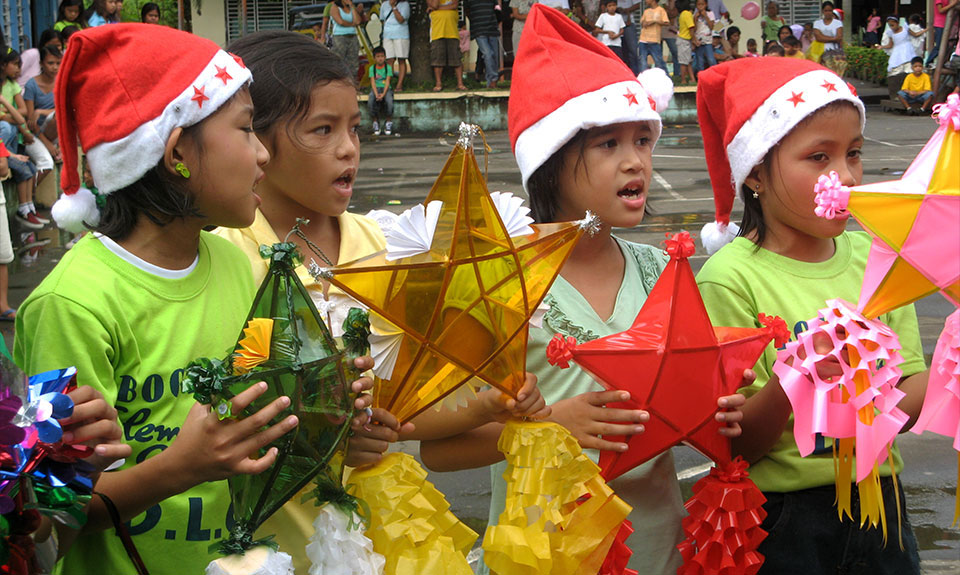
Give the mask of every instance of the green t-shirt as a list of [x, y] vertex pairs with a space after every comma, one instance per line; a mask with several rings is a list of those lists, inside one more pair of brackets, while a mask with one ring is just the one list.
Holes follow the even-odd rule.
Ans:
[[393, 69], [389, 64], [385, 64], [383, 68], [379, 68], [375, 65], [370, 66], [368, 74], [369, 78], [373, 80], [377, 89], [383, 89], [386, 85], [387, 79], [393, 76]]
[[16, 108], [15, 96], [22, 93], [22, 89], [18, 82], [9, 79], [4, 81], [0, 92], [7, 101]]
[[[871, 239], [864, 232], [845, 232], [835, 239], [835, 255], [823, 263], [808, 263], [787, 258], [764, 249], [756, 251], [755, 244], [744, 238], [738, 238], [708, 259], [697, 277], [699, 288], [712, 321], [716, 326], [761, 327], [757, 317], [761, 313], [781, 316], [795, 335], [807, 329], [807, 321], [815, 317], [828, 299], [841, 298], [855, 305], [858, 300]], [[762, 491], [787, 492], [833, 484], [835, 475], [831, 439], [820, 438], [814, 453], [805, 458], [800, 457], [793, 433], [793, 419], [791, 415], [784, 432], [770, 451], [750, 467], [750, 476]], [[900, 366], [906, 376], [925, 369], [915, 310], [911, 304], [879, 318], [898, 334], [904, 361]], [[741, 390], [748, 398], [760, 390], [770, 378], [777, 351], [770, 345], [755, 367], [757, 378], [754, 384]], [[899, 449], [894, 447], [894, 458], [898, 473], [902, 466]], [[890, 475], [889, 464], [881, 466], [881, 475]]]
[[[527, 353], [527, 370], [538, 377], [538, 386], [548, 404], [588, 392], [603, 391], [603, 387], [575, 364], [563, 370], [547, 364], [546, 347], [555, 333], [575, 337], [580, 343], [628, 330], [668, 260], [660, 249], [617, 239], [625, 259], [626, 265], [613, 312], [607, 320], [601, 319], [580, 293], [562, 277], [557, 277], [545, 299], [550, 307], [543, 319], [542, 328], [530, 326]], [[633, 551], [629, 566], [647, 575], [674, 575], [681, 562], [681, 556], [675, 547], [682, 539], [681, 520], [685, 514], [671, 451], [667, 451], [611, 482], [611, 488], [634, 509], [629, 516], [635, 531], [626, 542]], [[491, 466], [492, 493], [489, 523], [496, 524], [505, 505], [506, 485], [503, 476], [507, 463], [502, 462]], [[599, 451], [583, 450], [592, 460], [597, 461]], [[485, 564], [481, 573], [487, 573]]]
[[[173, 441], [195, 400], [179, 391], [182, 368], [198, 357], [223, 357], [231, 351], [241, 331], [254, 294], [250, 264], [241, 251], [222, 238], [202, 232], [195, 269], [179, 279], [161, 277], [123, 259], [90, 234], [75, 245], [21, 306], [16, 321], [15, 360], [28, 374], [76, 365], [79, 384], [95, 386], [117, 409], [125, 440], [134, 450], [124, 466], [128, 467], [162, 451]], [[213, 557], [207, 547], [226, 533], [230, 500], [226, 481], [204, 483], [154, 506], [127, 524], [144, 562], [154, 575], [201, 573]], [[59, 565], [62, 573], [133, 573], [133, 567], [113, 529], [82, 535]]]

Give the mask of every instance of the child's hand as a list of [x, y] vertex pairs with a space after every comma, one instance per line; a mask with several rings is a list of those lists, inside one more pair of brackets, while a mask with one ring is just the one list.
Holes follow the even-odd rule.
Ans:
[[551, 412], [551, 408], [547, 406], [539, 390], [536, 386], [537, 379], [534, 374], [527, 372], [525, 376], [525, 383], [519, 391], [516, 399], [496, 389], [488, 389], [477, 394], [482, 403], [483, 408], [492, 420], [503, 423], [512, 418], [521, 418], [526, 417], [534, 419], [542, 419], [548, 417]]
[[20, 154], [12, 154], [11, 152], [10, 157], [11, 157], [18, 160], [22, 162], [29, 162], [30, 158], [26, 155]]
[[[271, 448], [264, 456], [254, 459], [251, 455], [295, 428], [299, 420], [294, 414], [267, 429], [263, 429], [290, 404], [290, 398], [285, 396], [277, 399], [255, 413], [241, 420], [228, 419], [220, 420], [209, 405], [195, 404], [187, 416], [177, 437], [163, 454], [177, 458], [177, 464], [193, 485], [211, 481], [221, 480], [237, 474], [258, 474], [269, 468], [277, 458], [277, 448]], [[231, 399], [231, 410], [235, 413], [240, 413], [267, 390], [266, 382], [258, 382]]]
[[[740, 424], [743, 418], [743, 413], [740, 408], [745, 404], [746, 400], [745, 395], [737, 393], [732, 395], [724, 396], [720, 397], [717, 402], [719, 409], [715, 417], [716, 421], [727, 425], [719, 429], [718, 433], [727, 438], [735, 438], [740, 436], [742, 432]], [[746, 381], [748, 372], [752, 375], [751, 382], [756, 377], [751, 370], [745, 370], [744, 377]]]
[[[832, 381], [832, 378], [843, 376], [843, 371], [839, 360], [832, 356], [824, 359], [816, 363], [816, 369], [820, 378], [825, 381]], [[829, 352], [833, 349], [833, 343], [830, 337], [826, 333], [818, 332], [813, 335], [814, 350], [819, 354], [825, 354]], [[845, 349], [840, 353], [845, 362], [849, 362], [847, 351]]]
[[25, 144], [29, 145], [34, 143], [35, 139], [34, 135], [29, 131], [24, 132], [26, 133], [22, 133], [22, 137]]
[[623, 452], [627, 449], [627, 443], [617, 443], [601, 439], [599, 435], [631, 435], [644, 432], [644, 426], [639, 424], [650, 420], [647, 411], [609, 408], [604, 408], [605, 404], [630, 400], [630, 393], [623, 391], [605, 391], [603, 392], [590, 392], [556, 402], [551, 406], [553, 410], [552, 420], [566, 427], [584, 448]]
[[85, 445], [94, 448], [94, 454], [85, 460], [96, 468], [97, 472], [102, 471], [118, 460], [130, 456], [132, 450], [130, 446], [122, 443], [123, 431], [118, 423], [118, 414], [115, 408], [105, 401], [101, 393], [95, 388], [88, 386], [81, 386], [67, 394], [74, 401], [74, 409], [71, 417], [59, 420], [64, 430], [62, 439], [64, 443]]
[[[351, 383], [351, 391], [358, 395], [354, 403], [355, 410], [360, 411], [364, 411], [372, 405], [373, 401], [373, 396], [367, 393], [363, 393], [373, 389], [373, 380], [369, 377], [362, 377]], [[364, 372], [372, 368], [374, 364], [373, 359], [369, 356], [362, 356], [354, 359], [354, 365], [360, 372]]]
[[354, 418], [351, 424], [351, 431], [345, 464], [352, 467], [358, 467], [378, 463], [381, 459], [384, 452], [389, 448], [389, 444], [399, 440], [400, 433], [411, 433], [414, 429], [414, 425], [409, 422], [401, 426], [395, 416], [383, 408], [373, 408], [371, 418], [366, 413]]

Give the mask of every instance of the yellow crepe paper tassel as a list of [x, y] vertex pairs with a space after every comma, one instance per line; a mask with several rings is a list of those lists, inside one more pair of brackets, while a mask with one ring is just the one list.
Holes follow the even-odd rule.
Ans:
[[243, 331], [244, 336], [239, 342], [233, 358], [234, 375], [240, 375], [246, 373], [265, 362], [269, 359], [271, 342], [274, 320], [269, 318], [254, 318], [248, 321], [247, 326]]
[[366, 534], [373, 542], [374, 550], [386, 558], [385, 575], [418, 575], [434, 573], [449, 575], [473, 575], [465, 557], [479, 536], [454, 516], [445, 497], [426, 479], [427, 473], [412, 456], [402, 453], [389, 453], [376, 465], [352, 471], [347, 481], [350, 493], [366, 502], [371, 510]]
[[504, 475], [507, 485], [506, 505], [497, 525], [488, 528], [483, 542], [484, 558], [492, 573], [499, 575], [596, 575], [623, 521], [632, 509], [602, 480], [599, 467], [583, 454], [576, 440], [561, 426], [553, 423], [512, 421], [507, 423], [499, 442], [499, 449], [505, 454], [508, 465]]

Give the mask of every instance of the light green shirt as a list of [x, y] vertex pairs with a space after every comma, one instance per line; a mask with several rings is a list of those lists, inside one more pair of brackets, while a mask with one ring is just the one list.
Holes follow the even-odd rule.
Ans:
[[[716, 326], [759, 327], [758, 314], [777, 315], [785, 320], [793, 335], [806, 330], [808, 320], [816, 317], [828, 299], [840, 298], [857, 305], [871, 239], [863, 232], [845, 232], [835, 239], [835, 255], [823, 263], [808, 263], [787, 258], [764, 249], [756, 250], [755, 244], [744, 238], [738, 238], [708, 259], [697, 277], [700, 290], [712, 321]], [[800, 457], [793, 433], [792, 414], [784, 432], [770, 451], [750, 467], [750, 477], [762, 491], [786, 492], [834, 484], [835, 475], [831, 439], [819, 440], [817, 451], [805, 458]], [[915, 310], [911, 304], [879, 318], [898, 334], [904, 360], [900, 367], [905, 375], [912, 375], [925, 369]], [[740, 391], [749, 397], [760, 390], [770, 378], [777, 351], [770, 345], [754, 368], [757, 378], [754, 384]], [[903, 468], [899, 450], [895, 447], [893, 453], [897, 472]], [[889, 465], [885, 463], [880, 469], [882, 475], [890, 475]]]
[[[181, 279], [160, 277], [119, 257], [90, 233], [72, 248], [21, 306], [16, 321], [15, 360], [29, 374], [76, 365], [78, 384], [95, 386], [118, 411], [124, 439], [134, 450], [124, 466], [131, 466], [166, 449], [176, 437], [195, 399], [179, 390], [182, 368], [199, 356], [224, 358], [235, 346], [254, 296], [250, 264], [242, 252], [225, 240], [203, 232], [195, 269]], [[226, 481], [204, 483], [151, 507], [127, 525], [147, 568], [155, 575], [200, 574], [214, 557], [207, 548], [227, 533], [230, 499]], [[113, 529], [80, 536], [58, 568], [66, 574], [133, 574], [134, 568]]]
[[[581, 294], [562, 277], [556, 279], [545, 301], [551, 305], [540, 328], [530, 327], [526, 369], [538, 377], [538, 386], [548, 404], [588, 392], [603, 391], [602, 387], [576, 365], [564, 370], [549, 365], [546, 359], [546, 346], [555, 333], [574, 337], [581, 342], [622, 332], [630, 327], [665, 265], [668, 259], [660, 249], [616, 239], [627, 262], [612, 316], [605, 320], [601, 319]], [[681, 519], [685, 514], [671, 451], [667, 451], [611, 482], [610, 487], [633, 508], [629, 518], [635, 530], [626, 543], [633, 551], [629, 566], [647, 575], [674, 575], [682, 560], [675, 546], [682, 540]], [[506, 486], [502, 476], [506, 468], [506, 462], [491, 466], [492, 493], [490, 515], [490, 525], [496, 524], [505, 504]], [[599, 459], [597, 450], [583, 450], [595, 462]]]

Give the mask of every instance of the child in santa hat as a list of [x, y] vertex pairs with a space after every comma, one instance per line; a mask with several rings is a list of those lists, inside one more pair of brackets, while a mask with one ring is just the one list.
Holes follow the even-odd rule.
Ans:
[[[561, 371], [547, 364], [546, 347], [556, 333], [582, 342], [628, 330], [668, 261], [661, 248], [628, 242], [611, 234], [614, 227], [629, 228], [639, 224], [644, 215], [652, 177], [652, 152], [662, 128], [658, 109], [666, 108], [673, 86], [662, 70], [652, 68], [637, 78], [613, 53], [559, 12], [538, 4], [531, 9], [519, 47], [509, 105], [510, 138], [536, 222], [543, 223], [582, 219], [586, 210], [596, 213], [602, 224], [598, 234], [581, 238], [544, 300], [550, 307], [541, 326], [529, 329], [527, 367], [538, 377], [540, 390], [553, 410], [551, 419], [567, 427], [594, 459], [600, 450], [624, 451], [628, 446], [600, 436], [642, 434], [648, 415], [645, 411], [604, 408], [605, 404], [624, 400], [624, 391], [605, 391], [594, 379], [577, 367]], [[629, 566], [646, 574], [674, 575], [682, 560], [676, 546], [682, 538], [683, 503], [671, 453], [667, 451], [611, 482], [618, 495], [634, 508], [630, 516], [635, 532], [626, 542], [633, 551]], [[499, 462], [491, 467], [492, 497], [489, 521], [494, 526], [505, 506], [504, 456], [495, 448], [502, 424], [489, 424], [461, 437], [420, 444], [425, 464], [443, 471]], [[718, 413], [718, 419], [731, 425], [722, 432], [729, 437], [738, 434], [740, 395], [722, 397], [718, 404], [732, 411]]]
[[[702, 72], [698, 89], [698, 113], [716, 205], [716, 222], [706, 226], [701, 238], [710, 252], [737, 236], [708, 260], [696, 278], [708, 311], [715, 325], [757, 327], [757, 313], [780, 315], [795, 334], [804, 331], [807, 323], [831, 297], [857, 302], [871, 240], [864, 232], [845, 232], [846, 217], [826, 221], [814, 214], [814, 187], [820, 175], [835, 170], [847, 186], [861, 184], [864, 106], [853, 90], [837, 74], [808, 60], [737, 60]], [[767, 516], [762, 526], [769, 534], [758, 550], [767, 558], [760, 572], [773, 574], [838, 572], [907, 574], [919, 572], [916, 541], [907, 520], [902, 490], [893, 489], [889, 461], [880, 466], [889, 534], [885, 545], [881, 529], [861, 529], [858, 521], [839, 520], [835, 506], [835, 472], [831, 445], [823, 442], [811, 456], [801, 458], [792, 431], [791, 407], [772, 369], [777, 353], [769, 347], [755, 367], [756, 381], [742, 391], [749, 397], [743, 409], [743, 434], [733, 442], [734, 451], [751, 462], [750, 476], [767, 497]], [[900, 336], [904, 378], [899, 387], [908, 394], [898, 405], [913, 418], [917, 417], [927, 382], [915, 311], [910, 305], [880, 317]], [[729, 221], [736, 193], [745, 204], [740, 230]], [[899, 474], [903, 462], [896, 446], [891, 459]], [[821, 368], [821, 377], [840, 371], [837, 365]], [[904, 511], [898, 523], [897, 509]]]
[[[97, 489], [108, 497], [93, 499], [87, 524], [64, 562], [64, 573], [134, 573], [125, 542], [112, 529], [126, 529], [150, 573], [200, 573], [210, 561], [209, 546], [227, 532], [230, 499], [225, 479], [233, 474], [262, 472], [275, 461], [276, 450], [254, 459], [249, 454], [297, 426], [295, 416], [266, 427], [291, 401], [284, 396], [243, 421], [223, 420], [179, 390], [182, 368], [198, 357], [222, 356], [236, 342], [255, 292], [247, 258], [229, 242], [202, 231], [209, 226], [249, 226], [260, 199], [254, 191], [269, 157], [252, 130], [253, 107], [247, 86], [252, 77], [241, 61], [206, 39], [163, 27], [139, 24], [120, 24], [85, 30], [73, 36], [56, 81], [56, 120], [63, 151], [63, 195], [52, 211], [61, 229], [93, 229], [63, 259], [22, 305], [16, 323], [15, 359], [30, 374], [75, 364], [80, 386], [94, 386], [119, 411], [125, 438], [134, 451], [121, 470], [104, 474]], [[77, 142], [86, 154], [99, 197], [80, 187]], [[242, 410], [267, 389], [261, 382], [235, 397], [232, 408]]]

